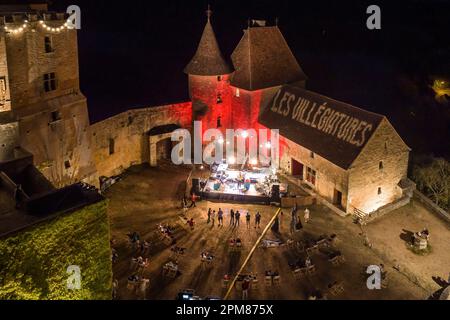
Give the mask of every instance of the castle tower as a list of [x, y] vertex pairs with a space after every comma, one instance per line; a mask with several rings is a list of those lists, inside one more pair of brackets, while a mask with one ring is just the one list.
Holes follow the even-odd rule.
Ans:
[[248, 128], [259, 129], [258, 117], [261, 105], [268, 102], [283, 84], [293, 84], [301, 87], [305, 85], [306, 77], [277, 26], [266, 26], [265, 21], [249, 21], [248, 28], [244, 30], [244, 34], [231, 56], [232, 61], [235, 71], [231, 79], [232, 119], [232, 127], [244, 129]]
[[183, 71], [189, 76], [189, 91], [193, 106], [193, 120], [202, 121], [203, 131], [209, 128], [220, 128], [224, 130], [230, 128], [231, 120], [231, 106], [229, 84], [229, 77], [233, 70], [227, 63], [223, 57], [220, 50], [210, 21], [211, 15], [211, 11], [208, 6], [207, 15], [207, 21], [195, 55]]
[[89, 122], [86, 99], [79, 89], [77, 31], [66, 26], [67, 14], [47, 11], [46, 4], [36, 9], [32, 6], [7, 8], [12, 11], [0, 12], [0, 101], [0, 111], [11, 111], [19, 124], [19, 145], [33, 154], [34, 164], [55, 186], [62, 186], [82, 180], [95, 184], [96, 170], [91, 158], [89, 130]]

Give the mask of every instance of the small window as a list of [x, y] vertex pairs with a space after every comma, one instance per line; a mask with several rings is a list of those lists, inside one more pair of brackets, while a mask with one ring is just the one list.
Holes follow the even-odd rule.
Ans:
[[217, 97], [217, 104], [221, 104], [222, 103], [222, 99], [221, 94], [218, 94]]
[[109, 155], [111, 155], [115, 153], [115, 143], [114, 139], [110, 138], [109, 141]]
[[311, 151], [310, 154], [310, 158], [314, 159], [315, 155], [314, 156], [314, 152]]
[[61, 116], [59, 111], [55, 110], [57, 111], [52, 111], [51, 114], [51, 122], [55, 122], [59, 120], [61, 120]]
[[217, 80], [218, 82], [222, 81], [222, 77], [220, 74], [218, 77], [217, 75]]
[[56, 76], [54, 72], [51, 73], [46, 74], [45, 73], [43, 78], [44, 82], [44, 88], [45, 92], [49, 92], [55, 90], [56, 90]]
[[379, 164], [379, 170], [382, 170], [384, 168], [383, 163], [383, 161], [380, 161]]
[[71, 166], [69, 159], [68, 161], [67, 159], [64, 163], [65, 169], [69, 169]]
[[217, 123], [216, 121], [217, 125], [217, 128], [220, 128], [222, 126], [221, 123], [221, 116], [218, 116], [217, 119]]
[[240, 97], [240, 92], [239, 88], [236, 88], [235, 95], [236, 97]]
[[385, 140], [384, 147], [385, 151], [387, 151], [388, 146], [388, 142], [386, 141]]
[[378, 195], [381, 195], [382, 194], [382, 190], [381, 187], [378, 187]]
[[50, 53], [54, 51], [53, 46], [53, 42], [51, 36], [45, 36], [44, 40], [45, 50], [46, 53]]

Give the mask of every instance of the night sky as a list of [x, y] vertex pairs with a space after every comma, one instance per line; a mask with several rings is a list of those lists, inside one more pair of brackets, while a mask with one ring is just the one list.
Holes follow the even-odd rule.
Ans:
[[[306, 88], [345, 102], [386, 115], [415, 153], [429, 153], [450, 158], [450, 106], [437, 104], [429, 87], [429, 76], [437, 72], [450, 74], [450, 1], [427, 0], [417, 1], [281, 1], [256, 0], [252, 1], [211, 1], [213, 26], [224, 56], [228, 58], [242, 36], [242, 31], [247, 25], [248, 18], [265, 19], [271, 24], [278, 16], [280, 29], [309, 79]], [[70, 4], [78, 4], [82, 12], [82, 28], [79, 32], [79, 54], [81, 85], [82, 92], [87, 96], [91, 122], [95, 122], [131, 108], [145, 107], [188, 100], [187, 77], [182, 70], [194, 53], [205, 23], [205, 10], [209, 1], [106, 1], [54, 0], [51, 9], [62, 11]], [[382, 12], [382, 30], [369, 31], [366, 27], [366, 7], [371, 4], [379, 4]]]

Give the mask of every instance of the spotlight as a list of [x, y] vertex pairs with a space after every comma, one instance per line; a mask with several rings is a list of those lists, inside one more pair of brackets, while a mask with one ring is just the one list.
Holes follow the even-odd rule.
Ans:
[[266, 145], [265, 143], [266, 148], [269, 148], [267, 149], [271, 148], [271, 143], [270, 142], [266, 142]]
[[242, 137], [245, 138], [249, 137], [248, 136], [248, 132], [247, 131], [243, 131], [242, 133]]
[[222, 144], [224, 143], [224, 139], [223, 138], [219, 138], [218, 141], [221, 145]]
[[234, 164], [235, 162], [236, 161], [234, 156], [230, 156], [228, 159], [228, 163], [230, 164]]

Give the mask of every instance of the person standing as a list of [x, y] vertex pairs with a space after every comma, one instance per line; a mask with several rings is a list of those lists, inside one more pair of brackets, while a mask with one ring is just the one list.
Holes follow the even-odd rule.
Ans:
[[231, 209], [230, 212], [230, 226], [234, 226], [235, 214], [233, 209]]
[[145, 300], [146, 299], [146, 295], [147, 289], [149, 285], [150, 280], [146, 278], [142, 278], [140, 282], [139, 288], [140, 294], [143, 300]]
[[240, 224], [240, 213], [238, 209], [235, 214], [235, 226], [239, 226]]
[[207, 217], [207, 223], [209, 224], [211, 219], [211, 215], [212, 211], [210, 207], [208, 210]]
[[257, 212], [255, 216], [255, 230], [257, 227], [260, 228], [260, 224], [261, 216], [259, 212]]
[[196, 207], [196, 201], [197, 195], [196, 197], [195, 193], [192, 193], [191, 202], [191, 204], [189, 208]]
[[215, 223], [215, 216], [216, 214], [214, 209], [211, 214], [212, 227], [214, 227]]
[[247, 229], [250, 229], [250, 222], [251, 216], [249, 212], [250, 211], [247, 211], [246, 216], [246, 223]]
[[223, 227], [223, 212], [221, 208], [219, 208], [218, 215], [218, 225]]
[[246, 278], [245, 278], [242, 283], [242, 300], [246, 300], [248, 297], [248, 292], [250, 284], [250, 281]]
[[296, 230], [296, 226], [298, 218], [297, 214], [294, 209], [293, 207], [291, 214], [292, 214], [291, 218], [290, 227], [290, 233], [293, 234]]
[[305, 223], [309, 223], [310, 217], [310, 212], [308, 208], [307, 207], [304, 211], [304, 215]]

